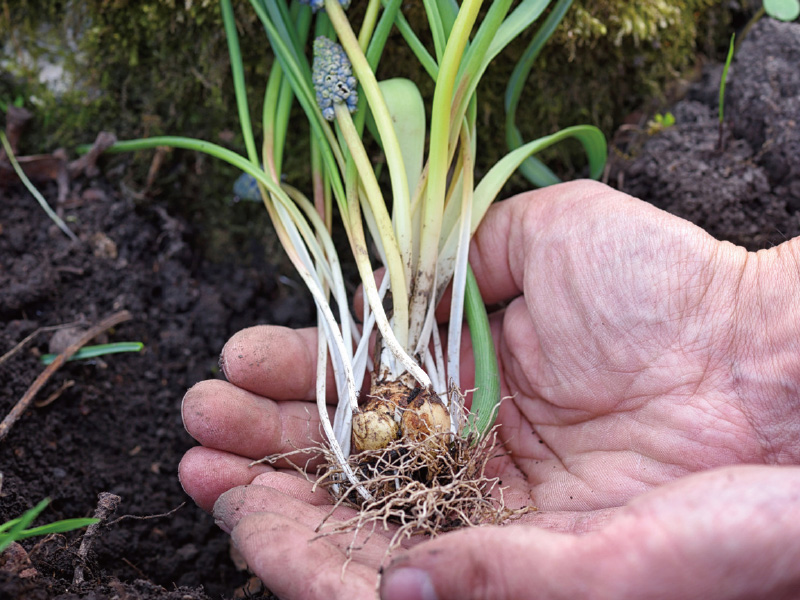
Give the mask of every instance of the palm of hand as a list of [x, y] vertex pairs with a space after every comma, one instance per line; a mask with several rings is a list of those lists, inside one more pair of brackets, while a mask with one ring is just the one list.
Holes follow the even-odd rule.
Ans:
[[[735, 308], [734, 286], [745, 251], [720, 244], [693, 226], [636, 202], [616, 202], [592, 207], [559, 206], [548, 214], [517, 215], [519, 250], [509, 256], [510, 271], [523, 274], [516, 282], [525, 295], [513, 299], [503, 315], [499, 345], [505, 393], [513, 397], [500, 406], [500, 436], [510, 452], [497, 470], [501, 478], [522, 500], [548, 511], [583, 511], [620, 506], [639, 493], [692, 472], [721, 465], [764, 461], [752, 422], [739, 405], [728, 364]], [[565, 514], [554, 526], [569, 526], [570, 514]]]

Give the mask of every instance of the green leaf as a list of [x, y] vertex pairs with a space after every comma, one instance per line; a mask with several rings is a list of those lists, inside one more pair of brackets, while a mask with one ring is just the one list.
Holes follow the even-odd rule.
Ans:
[[21, 516], [0, 525], [0, 553], [15, 541], [35, 536], [64, 532], [76, 529], [96, 523], [100, 519], [88, 518], [67, 519], [30, 529], [26, 529], [45, 508], [49, 503], [49, 499], [45, 498], [32, 508], [27, 511]]
[[727, 57], [722, 72], [719, 93], [719, 102], [718, 115], [719, 123], [722, 124], [724, 120], [724, 96], [728, 73], [731, 62], [734, 54], [735, 46], [735, 32], [731, 37]]
[[487, 64], [518, 35], [538, 18], [550, 3], [550, 0], [523, 0], [508, 16], [501, 25], [493, 39], [488, 51], [486, 59]]
[[445, 32], [445, 29], [440, 11], [439, 3], [432, 0], [423, 0], [423, 4], [425, 8], [429, 25], [433, 39], [437, 61], [441, 61], [449, 34]]
[[[395, 78], [379, 82], [379, 86], [383, 95], [393, 122], [400, 148], [407, 176], [409, 190], [415, 190], [421, 175], [423, 164], [426, 134], [426, 118], [424, 101], [414, 81], [402, 78]], [[369, 113], [367, 124], [375, 139], [381, 141], [371, 113]]]
[[554, 144], [569, 138], [575, 138], [583, 145], [589, 162], [590, 176], [595, 179], [599, 178], [603, 171], [607, 156], [607, 144], [603, 134], [596, 126], [582, 125], [566, 128], [554, 134], [537, 139], [524, 145], [508, 154], [496, 164], [484, 177], [475, 189], [473, 215], [473, 231], [500, 190], [507, 180], [526, 158]]
[[[414, 54], [422, 67], [435, 82], [438, 72], [438, 63], [428, 51], [423, 42], [419, 39], [402, 13], [398, 11], [394, 24], [410, 49]], [[384, 0], [384, 4], [388, 4], [390, 0]]]
[[[144, 346], [142, 342], [119, 342], [115, 343], [105, 344], [83, 347], [68, 359], [68, 361], [74, 361], [99, 357], [111, 354], [131, 352], [138, 352], [142, 350]], [[45, 354], [40, 357], [40, 361], [45, 365], [51, 364], [58, 355], [56, 354]]]
[[472, 268], [467, 269], [467, 278], [465, 292], [465, 311], [471, 338], [475, 363], [475, 387], [468, 424], [465, 435], [476, 432], [480, 438], [484, 437], [492, 427], [496, 418], [500, 401], [500, 386], [498, 362], [486, 308], [481, 296]]
[[18, 537], [43, 510], [49, 503], [49, 499], [45, 498], [35, 506], [24, 513], [19, 517], [8, 522], [0, 526], [0, 531], [4, 532], [0, 536], [0, 553], [14, 541], [19, 538]]
[[[514, 150], [523, 144], [522, 134], [516, 125], [516, 114], [520, 98], [534, 62], [545, 44], [557, 27], [572, 4], [572, 0], [559, 0], [534, 36], [516, 65], [509, 80], [505, 95], [506, 125], [506, 140], [510, 150]], [[560, 182], [559, 178], [548, 168], [537, 159], [533, 157], [528, 157], [519, 168], [522, 174], [535, 186], [544, 187]]]
[[220, 4], [229, 52], [229, 56], [239, 117], [248, 156], [255, 165], [259, 164], [257, 151], [252, 129], [244, 79], [244, 70], [231, 0], [221, 0]]
[[74, 242], [79, 242], [78, 237], [75, 235], [58, 215], [49, 205], [46, 200], [25, 174], [18, 162], [7, 138], [4, 132], [0, 130], [0, 141], [13, 168], [18, 177], [23, 184], [34, 197], [51, 220]]
[[71, 519], [66, 519], [26, 530], [21, 532], [17, 539], [18, 540], [36, 536], [67, 532], [94, 524], [101, 520], [94, 518], [73, 518]]
[[800, 16], [800, 1], [796, 0], [764, 0], [763, 5], [764, 10], [770, 17], [787, 22], [793, 21]]

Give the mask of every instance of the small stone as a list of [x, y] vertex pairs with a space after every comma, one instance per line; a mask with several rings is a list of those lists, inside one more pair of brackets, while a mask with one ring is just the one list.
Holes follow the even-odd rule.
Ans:
[[60, 354], [68, 347], [74, 343], [85, 333], [85, 329], [78, 327], [69, 327], [67, 328], [59, 329], [50, 338], [48, 346], [48, 351], [53, 354]]

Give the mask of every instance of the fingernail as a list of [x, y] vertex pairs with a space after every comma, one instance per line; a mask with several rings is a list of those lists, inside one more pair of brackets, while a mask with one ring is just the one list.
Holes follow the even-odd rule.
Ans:
[[230, 535], [232, 530], [229, 528], [223, 520], [215, 518], [214, 522], [222, 531], [229, 535]]
[[239, 488], [234, 488], [221, 494], [215, 503], [212, 512], [216, 525], [229, 534], [241, 517], [240, 513], [241, 503], [241, 494]]
[[382, 577], [380, 589], [380, 600], [437, 600], [437, 596], [431, 579], [425, 571], [415, 568], [401, 568], [392, 569]]
[[230, 379], [227, 372], [226, 351], [228, 344], [226, 343], [221, 352], [218, 361], [218, 365], [222, 373], [226, 380], [230, 381]]
[[186, 432], [190, 434], [186, 424], [184, 409], [187, 396], [191, 393], [191, 387], [184, 395], [181, 401], [180, 412], [182, 423]]

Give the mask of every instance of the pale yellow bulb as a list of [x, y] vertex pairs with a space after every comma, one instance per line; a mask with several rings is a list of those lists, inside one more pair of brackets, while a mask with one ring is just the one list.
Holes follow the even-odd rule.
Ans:
[[394, 418], [394, 405], [374, 399], [367, 403], [361, 412], [353, 415], [352, 428], [352, 438], [354, 451], [359, 452], [366, 450], [378, 450], [384, 448], [398, 437], [399, 427]]
[[413, 441], [422, 441], [432, 434], [445, 433], [450, 430], [450, 417], [446, 408], [439, 398], [433, 394], [423, 392], [411, 401], [403, 413], [401, 420], [401, 429], [404, 437]]

